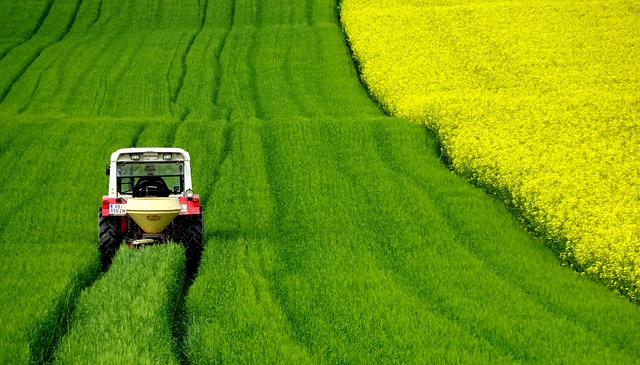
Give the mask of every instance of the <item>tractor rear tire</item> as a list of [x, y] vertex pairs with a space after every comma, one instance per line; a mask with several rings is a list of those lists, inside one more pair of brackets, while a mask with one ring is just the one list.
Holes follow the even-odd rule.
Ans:
[[190, 277], [195, 277], [204, 248], [204, 225], [202, 213], [195, 215], [190, 215], [179, 217], [180, 221], [180, 229], [176, 235], [176, 241], [181, 243], [185, 247], [186, 257], [186, 274]]
[[106, 272], [111, 264], [113, 258], [123, 239], [123, 235], [120, 230], [119, 224], [121, 217], [104, 217], [100, 211], [99, 218], [99, 237], [98, 248], [103, 272]]

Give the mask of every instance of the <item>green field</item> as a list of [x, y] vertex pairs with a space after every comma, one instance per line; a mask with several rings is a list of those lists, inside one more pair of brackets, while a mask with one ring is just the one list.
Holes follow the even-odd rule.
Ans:
[[[339, 23], [336, 0], [227, 0], [119, 2], [114, 0], [53, 0], [23, 3], [0, 0], [0, 175], [3, 182], [0, 209], [0, 363], [59, 362], [136, 363], [512, 363], [627, 364], [640, 362], [640, 307], [566, 268], [542, 243], [527, 234], [500, 202], [451, 173], [441, 162], [437, 137], [424, 128], [383, 114], [360, 83]], [[111, 153], [122, 146], [180, 146], [191, 153], [194, 185], [205, 206], [206, 246], [196, 279], [184, 280], [182, 252], [175, 246], [120, 251], [108, 273], [100, 273], [96, 246], [98, 206], [108, 184], [103, 171]]]

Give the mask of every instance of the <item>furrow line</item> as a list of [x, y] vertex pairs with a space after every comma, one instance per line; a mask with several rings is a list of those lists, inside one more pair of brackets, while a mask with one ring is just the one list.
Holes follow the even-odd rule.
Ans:
[[103, 0], [99, 0], [99, 2], [95, 18], [89, 23], [88, 28], [90, 28], [94, 26], [97, 23], [101, 16], [103, 3]]
[[[64, 40], [75, 22], [81, 5], [83, 0], [78, 0], [69, 20], [59, 36], [51, 42], [40, 47], [19, 70], [14, 76], [9, 84], [0, 94], [0, 104], [2, 104], [14, 86], [40, 56], [44, 50]], [[51, 0], [51, 5], [47, 11], [43, 13], [42, 22], [45, 20], [48, 15], [53, 4]], [[38, 27], [40, 30], [41, 24]]]
[[259, 34], [257, 31], [252, 34], [252, 38], [250, 48], [249, 48], [246, 60], [247, 64], [249, 81], [249, 88], [250, 98], [254, 106], [254, 116], [259, 119], [266, 119], [267, 115], [261, 105], [259, 88], [258, 87], [258, 80], [256, 68], [256, 63], [260, 61], [256, 59], [256, 45]]
[[[269, 238], [273, 240], [279, 240], [282, 233], [283, 224], [286, 220], [284, 211], [286, 206], [281, 187], [278, 186], [278, 173], [279, 169], [277, 163], [276, 139], [273, 129], [266, 125], [261, 134], [261, 138], [264, 154], [266, 179], [270, 190], [270, 194], [273, 200], [273, 224], [276, 233]], [[287, 289], [286, 285], [283, 281], [284, 276], [277, 272], [273, 272], [268, 278], [270, 283], [271, 293], [270, 293], [284, 317], [289, 328], [288, 335], [294, 343], [304, 349], [311, 357], [314, 353], [313, 349], [304, 338], [304, 331], [295, 320], [291, 310], [284, 295]], [[282, 258], [278, 258], [283, 262]]]
[[[180, 76], [178, 79], [177, 85], [171, 96], [171, 101], [173, 104], [177, 104], [180, 93], [182, 90], [188, 67], [187, 62], [187, 58], [197, 38], [201, 33], [204, 27], [206, 21], [208, 5], [208, 0], [204, 0], [202, 5], [199, 4], [200, 8], [199, 10], [200, 14], [199, 24], [197, 29], [188, 41], [186, 46], [180, 57], [180, 65], [181, 69]], [[181, 121], [185, 119], [182, 117]]]
[[1, 62], [7, 54], [13, 49], [19, 47], [19, 46], [28, 42], [38, 33], [43, 24], [45, 20], [48, 16], [55, 0], [48, 0], [41, 14], [36, 23], [36, 25], [29, 35], [25, 40], [6, 50], [0, 57]]
[[77, 274], [62, 292], [57, 299], [50, 312], [38, 323], [33, 327], [34, 329], [29, 334], [29, 346], [31, 350], [31, 363], [38, 364], [47, 364], [51, 362], [54, 353], [64, 335], [68, 332], [71, 324], [71, 317], [74, 312], [81, 294], [84, 289], [91, 287], [100, 276], [101, 271], [97, 261], [93, 261], [90, 265], [81, 268]]
[[212, 93], [213, 111], [214, 115], [220, 117], [229, 121], [231, 112], [228, 107], [221, 104], [219, 100], [220, 96], [220, 91], [223, 73], [222, 70], [222, 57], [228, 46], [229, 35], [235, 24], [236, 2], [237, 1], [233, 0], [230, 8], [231, 12], [230, 19], [225, 32], [223, 36], [223, 40], [217, 50], [214, 65], [215, 70], [213, 94]]
[[[292, 53], [293, 47], [287, 47], [284, 53], [282, 76], [291, 87], [286, 90], [287, 95], [296, 107], [297, 111], [301, 116], [305, 117], [309, 117], [311, 113], [308, 113], [302, 100], [301, 94], [296, 87], [298, 85], [295, 81], [294, 75], [297, 75], [292, 65], [292, 61], [293, 57]], [[305, 85], [309, 85], [306, 82]]]
[[[439, 291], [426, 285], [417, 285], [412, 280], [413, 274], [408, 275], [403, 270], [410, 269], [413, 273], [422, 271], [416, 268], [406, 267], [401, 255], [391, 250], [386, 250], [385, 258], [381, 264], [389, 268], [402, 286], [409, 292], [431, 307], [431, 312], [455, 325], [459, 329], [467, 333], [480, 343], [488, 344], [490, 350], [511, 359], [515, 359], [519, 356], [508, 343], [508, 339], [502, 334], [493, 332], [491, 328], [487, 328], [464, 319]], [[391, 147], [385, 139], [379, 125], [374, 127], [373, 137], [377, 159], [387, 168], [397, 186], [408, 184], [415, 186], [424, 193], [420, 196], [431, 206], [438, 206], [432, 192], [423, 188], [416, 179], [409, 178], [402, 168], [393, 158]], [[490, 267], [483, 260], [467, 250], [457, 234], [450, 218], [440, 211], [435, 211], [436, 223], [457, 249], [476, 259], [481, 266]], [[374, 216], [385, 216], [385, 211], [378, 208], [380, 204], [373, 199], [371, 195], [367, 194], [367, 203], [373, 207]], [[493, 270], [489, 272], [502, 280], [511, 284]], [[382, 219], [381, 222], [390, 222], [390, 219]], [[428, 276], [425, 276], [424, 281], [428, 281]], [[380, 244], [384, 244], [381, 240]]]
[[305, 0], [305, 12], [306, 22], [308, 26], [313, 26], [315, 22], [314, 19], [314, 10], [315, 0]]
[[182, 286], [177, 295], [175, 309], [170, 319], [171, 321], [171, 333], [177, 346], [176, 355], [181, 365], [190, 365], [190, 360], [187, 354], [188, 340], [187, 336], [188, 316], [186, 305], [187, 296], [191, 287], [195, 280], [195, 273], [192, 275], [186, 274]]
[[212, 172], [212, 181], [211, 188], [206, 191], [208, 192], [201, 197], [202, 205], [205, 206], [207, 205], [217, 186], [221, 176], [221, 171], [222, 167], [227, 160], [231, 154], [233, 144], [234, 126], [229, 119], [224, 122], [227, 124], [224, 131], [222, 143], [223, 143], [222, 153], [216, 167]]
[[24, 113], [31, 105], [38, 90], [42, 82], [42, 78], [48, 73], [56, 62], [60, 59], [63, 54], [59, 53], [49, 64], [44, 70], [45, 71], [40, 72], [38, 76], [35, 84], [31, 91], [29, 98], [25, 102], [17, 111], [18, 115]]
[[[430, 200], [450, 232], [457, 232], [453, 238], [457, 250], [465, 256], [471, 257], [467, 261], [485, 269], [483, 272], [488, 273], [487, 277], [493, 277], [495, 281], [509, 288], [508, 292], [528, 303], [528, 308], [553, 319], [550, 323], [556, 324], [565, 321], [572, 325], [566, 331], [577, 331], [586, 333], [594, 330], [588, 324], [584, 322], [580, 312], [567, 311], [563, 304], [551, 297], [542, 294], [535, 287], [526, 282], [527, 274], [516, 274], [507, 272], [500, 261], [499, 252], [495, 256], [486, 253], [487, 249], [477, 242], [481, 240], [472, 228], [468, 227], [448, 210], [442, 207], [450, 203], [438, 190], [430, 186], [428, 180], [422, 179], [409, 169], [404, 166], [393, 153], [394, 148], [391, 144], [384, 140], [382, 132], [378, 127], [376, 134], [379, 159], [386, 164], [389, 170], [394, 172], [398, 179], [404, 179], [419, 190], [430, 196]], [[512, 338], [508, 334], [497, 332], [493, 326], [482, 325], [481, 320], [477, 323], [460, 314], [454, 303], [447, 303], [438, 298], [438, 305], [443, 315], [459, 324], [468, 326], [469, 332], [478, 338], [489, 342], [494, 348], [498, 349], [503, 353], [516, 359], [531, 356], [528, 349], [522, 349], [517, 346], [518, 338]], [[603, 340], [604, 347], [633, 356], [632, 352], [617, 343], [606, 344]], [[425, 142], [429, 149], [437, 147], [438, 143], [431, 140], [431, 135], [427, 130]], [[419, 294], [423, 298], [437, 298], [442, 295], [437, 293]], [[609, 334], [598, 331], [602, 338], [610, 338]], [[526, 273], [529, 268], [520, 268], [521, 272]], [[544, 282], [546, 278], [542, 277], [538, 281]]]
[[146, 127], [146, 125], [141, 125], [143, 126], [140, 126], [134, 135], [132, 139], [130, 147], [137, 147], [137, 146], [139, 139]]

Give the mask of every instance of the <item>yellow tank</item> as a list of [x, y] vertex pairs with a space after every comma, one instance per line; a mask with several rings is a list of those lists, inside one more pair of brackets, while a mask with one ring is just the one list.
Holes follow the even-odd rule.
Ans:
[[126, 205], [126, 212], [146, 233], [157, 234], [162, 232], [181, 211], [181, 205], [178, 198], [150, 197], [143, 198], [129, 198]]

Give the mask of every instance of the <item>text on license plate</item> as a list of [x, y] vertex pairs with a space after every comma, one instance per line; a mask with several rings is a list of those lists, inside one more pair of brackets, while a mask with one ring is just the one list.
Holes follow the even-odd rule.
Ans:
[[125, 209], [126, 205], [127, 204], [109, 204], [109, 214], [112, 215], [125, 215], [126, 211]]

